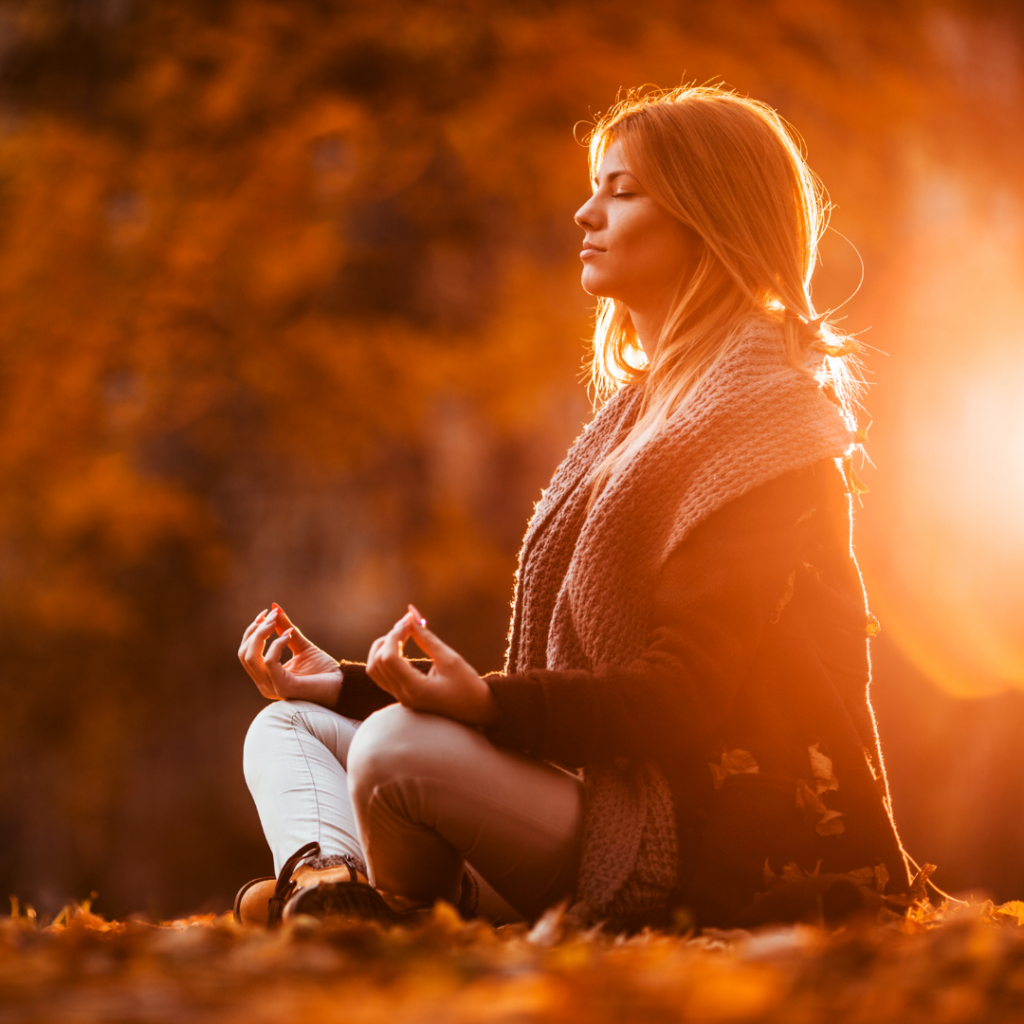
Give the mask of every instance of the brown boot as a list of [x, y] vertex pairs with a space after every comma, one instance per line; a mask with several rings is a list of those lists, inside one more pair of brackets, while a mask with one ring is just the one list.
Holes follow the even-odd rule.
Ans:
[[239, 890], [235, 898], [233, 911], [235, 920], [238, 924], [267, 926], [269, 918], [269, 902], [275, 890], [277, 880], [273, 875], [250, 880]]
[[[284, 920], [303, 915], [321, 919], [370, 920], [386, 925], [404, 924], [414, 925], [428, 918], [432, 909], [430, 905], [420, 905], [402, 897], [384, 893], [368, 884], [357, 872], [355, 877], [347, 879], [338, 875], [331, 878], [325, 870], [308, 872], [301, 886], [288, 899], [283, 911]], [[456, 908], [464, 920], [471, 920], [477, 915], [479, 888], [475, 878], [468, 870], [463, 870], [461, 889]]]
[[324, 883], [346, 882], [366, 883], [366, 876], [357, 869], [351, 858], [343, 855], [319, 856], [320, 845], [314, 842], [305, 845], [288, 859], [277, 878], [269, 876], [252, 880], [244, 885], [237, 893], [234, 904], [234, 919], [240, 924], [272, 927], [280, 923], [284, 905], [301, 890]]

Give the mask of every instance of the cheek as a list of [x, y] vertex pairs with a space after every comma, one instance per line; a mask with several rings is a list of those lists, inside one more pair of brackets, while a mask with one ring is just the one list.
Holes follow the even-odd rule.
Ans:
[[657, 279], [663, 284], [667, 284], [675, 280], [683, 270], [687, 261], [689, 246], [684, 229], [674, 221], [668, 222], [660, 218], [657, 222], [650, 224], [642, 240], [638, 239], [634, 249], [634, 257], [638, 265], [642, 264], [648, 277]]
[[649, 281], [655, 277], [662, 284], [668, 279], [673, 279], [682, 270], [685, 254], [684, 238], [685, 230], [677, 221], [651, 202], [638, 203], [625, 210], [619, 226], [619, 254], [640, 276]]
[[622, 212], [609, 226], [608, 251], [595, 259], [584, 263], [581, 282], [588, 293], [641, 303], [674, 283], [685, 266], [689, 250], [685, 229], [658, 210], [636, 206]]
[[662, 260], [662, 244], [657, 235], [658, 224], [645, 212], [631, 210], [621, 215], [609, 228], [608, 251], [585, 266], [584, 283], [590, 282], [605, 289], [604, 294], [623, 299], [650, 280], [652, 272], [658, 269]]

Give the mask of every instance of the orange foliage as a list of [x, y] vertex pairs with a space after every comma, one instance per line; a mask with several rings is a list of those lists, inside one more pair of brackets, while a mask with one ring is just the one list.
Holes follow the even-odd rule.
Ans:
[[[698, 19], [679, 20], [672, 4], [649, 3], [641, 16], [624, 18], [613, 5], [557, 5], [546, 12], [510, 5], [413, 6], [398, 2], [323, 7], [248, 0], [209, 17], [203, 4], [159, 5], [93, 33], [119, 69], [112, 77], [83, 64], [80, 85], [94, 90], [97, 116], [84, 116], [69, 102], [16, 105], [0, 138], [0, 166], [7, 197], [0, 263], [7, 389], [0, 435], [0, 522], [16, 553], [7, 608], [48, 628], [124, 632], [138, 625], [117, 577], [154, 547], [179, 540], [191, 551], [206, 582], [223, 580], [225, 544], [242, 554], [209, 512], [208, 489], [154, 463], [147, 450], [171, 434], [193, 446], [222, 474], [246, 458], [282, 460], [300, 473], [353, 472], [378, 458], [388, 436], [413, 449], [431, 436], [432, 396], [464, 396], [476, 419], [517, 440], [538, 427], [538, 397], [551, 389], [576, 409], [545, 447], [555, 453], [584, 417], [584, 403], [568, 394], [586, 324], [586, 305], [578, 289], [570, 213], [586, 191], [585, 157], [572, 138], [573, 124], [609, 103], [621, 84], [719, 76], [772, 100], [785, 82], [786, 110], [812, 138], [815, 157], [840, 195], [879, 186], [886, 171], [876, 154], [884, 136], [919, 110], [935, 80], [920, 76], [913, 30], [885, 42], [895, 14], [867, 21], [837, 0], [703, 9]], [[506, 593], [509, 557], [467, 526], [480, 510], [455, 511], [450, 494], [426, 492], [431, 527], [418, 542], [393, 531], [427, 597], [444, 604], [453, 586], [439, 581], [439, 564], [493, 566], [476, 573], [486, 591]], [[30, 4], [20, 23], [24, 46], [41, 51], [68, 27]], [[838, 68], [854, 59], [864, 67], [854, 88]], [[843, 137], [858, 138], [854, 168]], [[878, 203], [862, 206], [869, 227]]]
[[416, 928], [384, 930], [375, 925], [297, 919], [276, 932], [239, 928], [227, 916], [199, 915], [154, 926], [140, 921], [108, 922], [85, 906], [67, 909], [45, 929], [22, 917], [0, 921], [0, 998], [12, 1020], [74, 1018], [82, 1022], [116, 1019], [255, 1021], [508, 1021], [599, 1024], [615, 1021], [773, 1022], [809, 1021], [960, 1024], [1018, 1019], [1023, 1002], [1018, 966], [1024, 946], [1019, 905], [924, 909], [906, 921], [878, 926], [864, 922], [831, 932], [807, 925], [768, 930], [640, 935], [615, 939], [567, 930], [553, 911], [532, 928], [462, 923], [450, 906], [438, 904], [431, 920]]
[[[925, 185], [947, 164], [982, 192], [994, 180], [1012, 200], [1019, 166], [1013, 8], [993, 2], [981, 11], [833, 0], [694, 2], [411, 0], [184, 0], [146, 4], [26, 0], [3, 9], [0, 123], [0, 609], [13, 653], [0, 678], [0, 818], [12, 823], [0, 876], [58, 898], [96, 886], [124, 913], [152, 899], [164, 910], [226, 899], [240, 878], [260, 873], [259, 834], [236, 765], [245, 722], [259, 704], [231, 659], [243, 624], [275, 598], [331, 653], [357, 658], [410, 599], [482, 671], [499, 664], [516, 548], [531, 505], [589, 410], [578, 376], [590, 305], [579, 289], [573, 212], [587, 192], [584, 123], [624, 86], [722, 79], [776, 105], [806, 136], [811, 159], [838, 203], [834, 224], [858, 244], [868, 265], [868, 287], [851, 306], [850, 327], [876, 326], [865, 339], [894, 354], [868, 404], [876, 420], [861, 550], [882, 625], [938, 677], [962, 654], [950, 615], [970, 623], [970, 657], [954, 676], [1004, 686], [1017, 663], [1015, 601], [996, 611], [967, 599], [934, 604], [915, 567], [928, 562], [928, 516], [898, 486], [922, 445], [901, 440], [902, 409], [939, 329], [971, 321], [968, 303], [921, 321], [920, 305], [957, 294], [957, 275], [927, 277], [907, 293], [905, 269], [938, 257], [935, 236], [917, 231], [936, 206]], [[856, 287], [861, 264], [841, 238], [828, 236], [816, 299], [820, 307], [840, 302]], [[937, 376], [957, 378], [956, 347], [948, 343]], [[983, 293], [986, 309], [998, 308], [1014, 277]], [[1006, 252], [1018, 243], [1007, 215]], [[971, 239], [957, 234], [955, 261]]]

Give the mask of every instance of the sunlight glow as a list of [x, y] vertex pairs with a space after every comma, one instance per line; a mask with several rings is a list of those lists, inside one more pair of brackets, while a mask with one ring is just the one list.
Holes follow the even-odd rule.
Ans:
[[891, 569], [896, 590], [904, 595], [904, 608], [889, 608], [887, 617], [898, 621], [900, 638], [919, 662], [954, 691], [975, 693], [1008, 685], [1024, 688], [1024, 634], [1018, 626], [1024, 618], [1024, 408], [1024, 357], [1019, 355], [974, 367], [960, 379], [948, 378], [945, 393], [920, 395], [920, 406], [906, 409], [908, 456], [898, 490], [905, 514], [893, 524], [895, 557]]
[[879, 377], [888, 387], [887, 436], [867, 448], [889, 477], [869, 501], [875, 501], [866, 543], [869, 593], [883, 626], [920, 668], [954, 695], [977, 695], [1024, 687], [1024, 425], [1024, 277], [1020, 255], [1024, 221], [1017, 204], [977, 183], [924, 173], [918, 186], [916, 215], [906, 259], [909, 280], [902, 323], [906, 348], [879, 367]]

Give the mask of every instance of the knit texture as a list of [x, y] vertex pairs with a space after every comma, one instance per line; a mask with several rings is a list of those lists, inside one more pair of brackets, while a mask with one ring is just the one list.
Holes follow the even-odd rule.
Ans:
[[315, 869], [319, 870], [343, 866], [347, 866], [367, 877], [367, 867], [362, 859], [346, 853], [342, 854], [320, 855], [306, 860], [306, 866]]
[[[576, 440], [535, 510], [521, 549], [505, 672], [522, 673], [538, 668], [594, 671], [603, 666], [626, 666], [642, 655], [650, 628], [651, 596], [668, 557], [704, 519], [729, 502], [772, 479], [828, 457], [842, 457], [854, 440], [843, 418], [813, 379], [788, 366], [780, 330], [764, 322], [753, 322], [661, 432], [607, 484], [588, 511], [592, 473], [635, 422], [643, 392], [638, 387], [624, 386]], [[618, 760], [615, 764], [587, 766], [583, 848], [574, 915], [581, 920], [606, 920], [615, 928], [663, 920], [678, 879], [675, 822], [667, 781], [656, 763]]]

